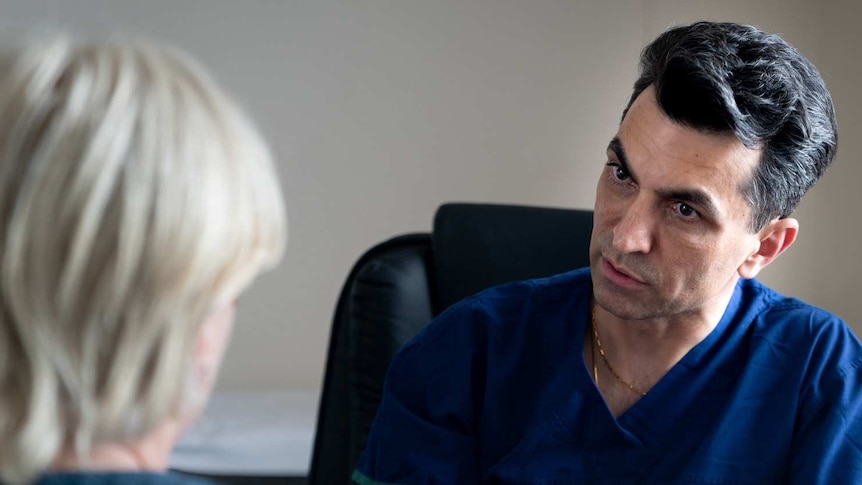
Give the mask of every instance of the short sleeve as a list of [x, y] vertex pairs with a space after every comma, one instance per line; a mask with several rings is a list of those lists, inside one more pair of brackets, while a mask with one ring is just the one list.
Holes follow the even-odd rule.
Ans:
[[862, 346], [846, 325], [839, 320], [818, 335], [813, 356], [813, 363], [809, 381], [802, 393], [797, 423], [793, 443], [790, 482], [796, 484], [862, 484]]

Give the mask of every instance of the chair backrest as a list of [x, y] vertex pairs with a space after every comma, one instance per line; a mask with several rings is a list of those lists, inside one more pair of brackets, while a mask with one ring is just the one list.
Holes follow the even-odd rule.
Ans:
[[460, 300], [487, 288], [512, 281], [548, 276], [589, 265], [588, 252], [592, 226], [592, 211], [508, 205], [452, 203], [441, 206], [436, 213], [432, 237], [435, 315]]
[[510, 281], [553, 275], [587, 265], [592, 219], [592, 211], [486, 204], [459, 204], [442, 205], [435, 216], [433, 233], [399, 236], [378, 245], [366, 252], [353, 267], [344, 285], [336, 307], [325, 373], [308, 485], [348, 484], [357, 459], [365, 446], [369, 430], [381, 398], [383, 382], [389, 363], [399, 348], [423, 328], [437, 314], [457, 301], [486, 288]]

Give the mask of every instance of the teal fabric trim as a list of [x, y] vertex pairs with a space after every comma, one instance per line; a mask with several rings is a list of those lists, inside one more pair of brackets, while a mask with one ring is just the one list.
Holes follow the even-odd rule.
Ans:
[[388, 483], [376, 481], [368, 477], [361, 473], [357, 470], [355, 470], [352, 475], [352, 481], [358, 485], [399, 485], [401, 484]]

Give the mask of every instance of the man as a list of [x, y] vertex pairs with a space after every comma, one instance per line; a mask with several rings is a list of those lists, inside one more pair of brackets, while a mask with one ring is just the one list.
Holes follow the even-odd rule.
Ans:
[[256, 128], [230, 97], [192, 60], [175, 50], [140, 41], [78, 41], [65, 37], [36, 38], [0, 47], [0, 373], [0, 482], [5, 484], [72, 485], [204, 483], [166, 471], [172, 447], [205, 406], [230, 337], [237, 299], [255, 276], [281, 260], [287, 229], [282, 197], [269, 149]]
[[780, 38], [743, 25], [704, 22], [669, 30], [643, 51], [640, 75], [618, 131], [608, 146], [606, 167], [598, 181], [589, 268], [545, 279], [510, 284], [481, 293], [450, 308], [398, 354], [388, 374], [383, 400], [353, 481], [360, 484], [488, 484], [862, 483], [862, 346], [845, 323], [832, 314], [774, 292], [752, 278], [795, 242], [799, 223], [788, 216], [834, 158], [836, 133], [832, 100], [816, 68]]

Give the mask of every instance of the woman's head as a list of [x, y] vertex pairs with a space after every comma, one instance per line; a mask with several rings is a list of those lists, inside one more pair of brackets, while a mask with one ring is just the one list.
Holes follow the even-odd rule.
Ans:
[[134, 439], [182, 408], [197, 392], [187, 390], [199, 327], [212, 312], [230, 305], [258, 271], [277, 263], [282, 253], [286, 230], [283, 203], [268, 149], [252, 124], [203, 71], [181, 53], [142, 42], [78, 43], [66, 38], [54, 38], [0, 51], [0, 479], [16, 481], [43, 469], [62, 447], [71, 445], [83, 450], [100, 443]]

